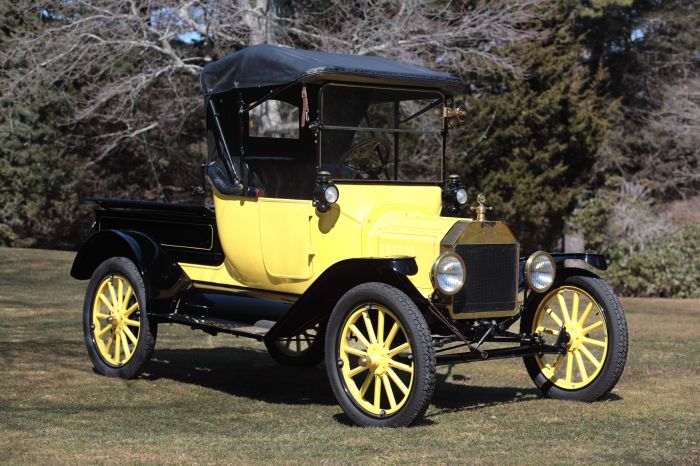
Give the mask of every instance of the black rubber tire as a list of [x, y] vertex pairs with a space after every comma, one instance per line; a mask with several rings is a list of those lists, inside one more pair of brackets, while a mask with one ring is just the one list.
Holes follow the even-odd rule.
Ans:
[[615, 387], [621, 376], [625, 367], [628, 349], [628, 329], [624, 311], [616, 294], [606, 282], [599, 277], [567, 274], [553, 286], [551, 290], [536, 297], [527, 308], [521, 322], [521, 332], [530, 334], [537, 309], [547, 294], [556, 289], [567, 285], [577, 287], [588, 293], [597, 301], [603, 312], [609, 341], [608, 350], [603, 366], [596, 378], [584, 387], [576, 389], [564, 389], [553, 384], [542, 372], [534, 356], [524, 357], [524, 362], [529, 375], [542, 395], [549, 398], [592, 402], [598, 400], [607, 394]]
[[[436, 376], [436, 363], [431, 334], [425, 319], [413, 301], [399, 289], [383, 283], [371, 282], [354, 287], [343, 295], [334, 308], [327, 327], [325, 341], [326, 367], [331, 387], [339, 404], [351, 421], [360, 426], [391, 427], [400, 427], [410, 425], [422, 417], [428, 407], [433, 395]], [[391, 310], [398, 318], [406, 331], [412, 350], [414, 369], [414, 381], [407, 399], [402, 408], [391, 416], [379, 417], [369, 414], [356, 405], [349, 394], [338, 366], [339, 339], [345, 322], [354, 309], [369, 302], [379, 304]]]
[[[83, 318], [84, 338], [88, 353], [96, 372], [106, 376], [130, 379], [137, 377], [142, 371], [145, 365], [150, 359], [154, 351], [157, 333], [157, 323], [148, 318], [146, 293], [142, 277], [134, 263], [126, 257], [113, 257], [101, 263], [96, 269], [92, 275], [87, 288], [83, 310]], [[124, 365], [117, 367], [108, 364], [101, 356], [95, 342], [92, 325], [92, 305], [99, 285], [103, 278], [113, 274], [120, 274], [127, 278], [134, 290], [139, 303], [140, 311], [139, 315], [140, 331], [133, 355]]]
[[265, 340], [264, 342], [270, 356], [278, 363], [283, 366], [300, 367], [312, 367], [318, 365], [324, 358], [324, 342], [326, 326], [326, 322], [321, 322], [318, 329], [313, 343], [308, 350], [298, 355], [293, 356], [282, 351], [277, 345], [275, 341], [271, 341]]

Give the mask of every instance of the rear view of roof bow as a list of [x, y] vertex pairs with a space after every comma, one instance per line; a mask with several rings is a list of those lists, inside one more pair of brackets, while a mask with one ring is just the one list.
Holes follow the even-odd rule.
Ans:
[[204, 95], [210, 96], [238, 89], [242, 89], [285, 85], [297, 82], [310, 83], [327, 81], [344, 82], [356, 82], [440, 89], [447, 97], [461, 93], [465, 87], [462, 79], [445, 73], [414, 65], [393, 61], [385, 58], [373, 56], [361, 56], [302, 50], [291, 48], [267, 45], [254, 45], [243, 49], [205, 66], [201, 75], [201, 84]]

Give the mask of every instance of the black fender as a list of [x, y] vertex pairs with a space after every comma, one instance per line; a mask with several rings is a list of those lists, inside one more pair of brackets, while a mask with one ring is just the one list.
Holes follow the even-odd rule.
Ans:
[[[604, 255], [596, 253], [550, 253], [557, 267], [557, 276], [565, 270], [571, 275], [571, 270], [580, 271], [580, 275], [586, 275], [586, 269], [578, 268], [571, 268], [565, 267], [565, 260], [579, 260], [599, 270], [603, 271], [607, 270], [607, 263]], [[529, 257], [524, 257], [519, 259], [519, 290], [522, 291], [527, 287], [525, 279], [525, 275], [524, 271], [526, 262]], [[597, 275], [590, 273], [594, 276], [598, 276]]]
[[80, 248], [74, 260], [70, 273], [73, 278], [84, 280], [89, 279], [97, 267], [104, 261], [110, 258], [119, 256], [126, 257], [133, 261], [141, 274], [146, 288], [146, 294], [151, 312], [168, 312], [173, 297], [177, 295], [189, 285], [189, 279], [169, 253], [150, 237], [140, 232], [134, 231], [102, 230], [94, 233], [86, 240]]
[[326, 269], [299, 298], [281, 320], [266, 334], [265, 339], [269, 341], [281, 337], [288, 337], [298, 334], [312, 324], [329, 316], [341, 296], [352, 288], [363, 283], [372, 282], [381, 282], [389, 284], [398, 288], [414, 299], [420, 294], [407, 277], [417, 273], [418, 268], [414, 257], [398, 257], [396, 258], [360, 258], [343, 260]]

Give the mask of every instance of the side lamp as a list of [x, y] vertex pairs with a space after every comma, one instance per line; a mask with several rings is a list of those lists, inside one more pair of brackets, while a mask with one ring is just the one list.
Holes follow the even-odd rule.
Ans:
[[339, 191], [336, 185], [331, 180], [329, 171], [318, 171], [315, 184], [313, 191], [313, 204], [319, 214], [328, 212], [331, 208], [331, 206], [337, 202], [339, 198]]

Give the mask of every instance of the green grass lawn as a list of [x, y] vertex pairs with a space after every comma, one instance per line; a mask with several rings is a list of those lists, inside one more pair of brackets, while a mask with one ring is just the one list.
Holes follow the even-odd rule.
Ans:
[[15, 463], [69, 464], [94, 463], [269, 463], [382, 463], [569, 464], [573, 463], [700, 464], [700, 300], [624, 299], [630, 330], [630, 348], [627, 368], [618, 386], [604, 401], [590, 404], [542, 399], [537, 394], [520, 360], [494, 361], [440, 368], [435, 396], [424, 421], [415, 427], [398, 429], [370, 429], [350, 426], [331, 393], [323, 366], [304, 370], [279, 367], [267, 354], [261, 343], [225, 335], [214, 337], [180, 326], [161, 325], [154, 358], [141, 378], [129, 381], [102, 377], [93, 372], [83, 342], [81, 316], [85, 282], [75, 281], [68, 274], [74, 253], [0, 248], [0, 464]]

